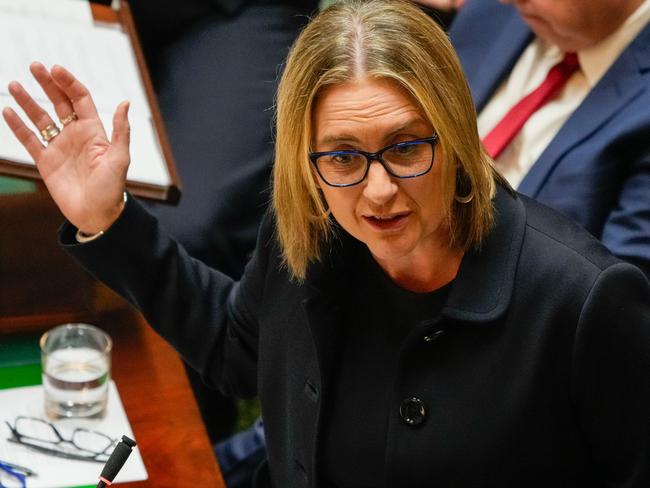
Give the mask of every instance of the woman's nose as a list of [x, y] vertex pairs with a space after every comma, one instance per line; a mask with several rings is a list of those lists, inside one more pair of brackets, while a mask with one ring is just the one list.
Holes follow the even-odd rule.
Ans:
[[397, 183], [392, 179], [390, 175], [382, 165], [375, 160], [370, 166], [368, 173], [366, 182], [363, 193], [366, 198], [376, 204], [382, 204], [386, 203], [396, 194], [398, 187]]

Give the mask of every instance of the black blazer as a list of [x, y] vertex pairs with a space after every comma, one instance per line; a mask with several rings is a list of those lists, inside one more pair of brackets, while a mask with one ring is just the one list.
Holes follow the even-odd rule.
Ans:
[[[467, 252], [440, 317], [413, 331], [402, 347], [393, 386], [386, 448], [385, 485], [392, 487], [650, 487], [650, 295], [647, 279], [638, 269], [613, 257], [599, 242], [576, 225], [534, 201], [500, 190], [495, 200], [497, 222], [481, 252]], [[87, 269], [141, 309], [150, 323], [210, 382], [229, 394], [243, 396], [260, 395], [268, 446], [268, 461], [257, 478], [257, 486], [284, 488], [318, 486], [320, 420], [327, 402], [337, 335], [345, 308], [344, 280], [349, 236], [344, 235], [325, 254], [324, 262], [311, 266], [304, 284], [292, 282], [281, 264], [272, 219], [267, 218], [261, 229], [257, 250], [239, 283], [189, 258], [182, 248], [161, 231], [156, 221], [132, 197], [118, 221], [98, 240], [82, 245], [74, 243], [74, 228], [67, 223], [59, 236], [66, 249]], [[404, 399], [417, 398], [424, 409], [399, 410]], [[417, 426], [404, 421], [412, 415], [420, 416]]]

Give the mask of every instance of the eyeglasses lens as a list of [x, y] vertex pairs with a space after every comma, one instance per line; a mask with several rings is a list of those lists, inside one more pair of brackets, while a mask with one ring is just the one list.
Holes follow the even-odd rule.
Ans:
[[60, 441], [60, 439], [52, 425], [45, 421], [37, 418], [19, 417], [15, 423], [15, 430], [22, 436], [36, 440], [41, 440], [46, 442], [55, 443]]
[[83, 429], [78, 429], [73, 433], [72, 441], [77, 448], [96, 454], [101, 454], [105, 452], [113, 445], [114, 441], [110, 438], [100, 433]]
[[406, 177], [417, 175], [428, 169], [432, 162], [433, 158], [433, 149], [431, 144], [423, 142], [414, 142], [397, 145], [387, 150], [383, 155], [384, 160], [394, 174]]
[[331, 184], [347, 184], [362, 179], [366, 170], [367, 159], [362, 154], [350, 152], [336, 154], [320, 156], [317, 160], [318, 169], [324, 179]]

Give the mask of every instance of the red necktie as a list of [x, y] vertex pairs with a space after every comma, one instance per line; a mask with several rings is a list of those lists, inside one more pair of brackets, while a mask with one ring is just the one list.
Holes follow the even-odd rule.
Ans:
[[579, 67], [579, 63], [576, 53], [566, 53], [562, 61], [552, 67], [548, 73], [546, 79], [534, 90], [514, 105], [498, 124], [484, 137], [483, 142], [485, 148], [492, 158], [496, 159], [518, 133], [532, 114], [556, 96], [571, 76]]

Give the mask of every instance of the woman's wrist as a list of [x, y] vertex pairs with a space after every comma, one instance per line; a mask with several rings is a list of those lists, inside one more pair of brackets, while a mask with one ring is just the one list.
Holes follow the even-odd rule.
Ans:
[[75, 235], [75, 238], [78, 243], [85, 243], [90, 242], [102, 236], [107, 229], [117, 220], [123, 211], [126, 205], [127, 199], [127, 192], [124, 192], [122, 201], [121, 201], [119, 209], [116, 214], [116, 218], [112, 222], [111, 224], [107, 226], [105, 230], [100, 230], [96, 232], [87, 232], [81, 229], [78, 229]]

